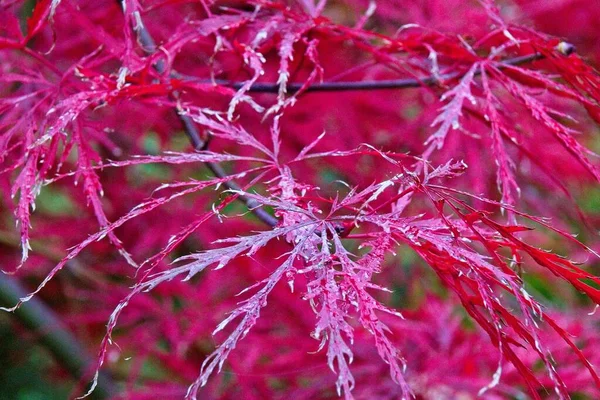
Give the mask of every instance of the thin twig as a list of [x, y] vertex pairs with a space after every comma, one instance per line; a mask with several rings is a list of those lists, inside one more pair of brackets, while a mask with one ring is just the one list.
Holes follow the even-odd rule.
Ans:
[[[313, 84], [306, 88], [305, 92], [323, 92], [369, 90], [416, 88], [426, 86], [433, 86], [448, 80], [456, 79], [463, 76], [464, 72], [453, 72], [436, 76], [431, 75], [420, 79], [414, 78], [408, 78], [392, 80], [360, 81], [325, 82]], [[177, 113], [187, 135], [196, 150], [205, 150], [209, 142], [209, 138], [202, 139], [192, 119], [187, 116]], [[253, 199], [241, 194], [238, 198], [262, 221], [270, 226], [276, 226], [279, 222], [277, 218], [268, 213]], [[156, 43], [143, 24], [137, 26], [138, 39], [143, 49], [147, 55], [153, 55], [157, 49]], [[237, 90], [243, 86], [244, 82], [235, 82], [227, 80], [216, 80], [208, 81], [174, 72], [169, 77], [190, 81], [216, 84], [226, 86]], [[544, 58], [543, 54], [537, 52], [529, 55], [520, 56], [504, 60], [498, 67], [520, 65]], [[247, 91], [257, 93], [279, 93], [280, 88], [277, 83], [254, 83]], [[206, 162], [206, 166], [211, 170], [216, 177], [226, 178], [227, 174], [218, 163]], [[296, 93], [303, 87], [303, 83], [292, 83], [287, 86], [287, 93]], [[240, 190], [239, 185], [230, 180], [225, 183], [227, 188], [236, 191]], [[165, 67], [163, 61], [158, 61], [153, 67], [160, 73], [164, 73]], [[177, 99], [177, 92], [172, 96]], [[574, 49], [572, 45], [568, 45]]]
[[[416, 78], [409, 78], [386, 80], [352, 81], [341, 81], [316, 83], [311, 85], [306, 88], [305, 92], [324, 92], [347, 91], [373, 90], [414, 88], [437, 85], [445, 81], [461, 78], [464, 74], [463, 72], [453, 72], [435, 76], [431, 75], [420, 79]], [[205, 83], [212, 83], [232, 88], [238, 90], [243, 86], [244, 82], [237, 82], [226, 80], [209, 80], [197, 78], [181, 74], [174, 75], [185, 81]], [[544, 58], [540, 52], [526, 55], [503, 60], [497, 68], [503, 69], [503, 66], [513, 66], [520, 65]], [[262, 93], [278, 93], [280, 89], [279, 84], [275, 83], [254, 83], [248, 90], [248, 92]], [[286, 88], [287, 92], [292, 94], [302, 89], [303, 83], [291, 83]], [[479, 71], [474, 74], [479, 75]]]
[[[206, 150], [210, 140], [209, 136], [203, 139], [193, 121], [190, 117], [181, 114], [175, 110], [179, 119], [183, 125], [184, 130], [195, 150]], [[237, 197], [259, 220], [272, 227], [276, 226], [279, 222], [277, 218], [268, 213], [257, 201], [242, 194]], [[148, 55], [153, 55], [156, 51], [157, 47], [153, 38], [142, 23], [138, 28], [138, 39], [144, 51]], [[228, 176], [219, 163], [211, 162], [205, 162], [205, 164], [217, 178], [225, 178]], [[227, 180], [223, 183], [227, 188], [235, 192], [239, 193], [241, 190], [240, 186], [233, 180]], [[164, 73], [165, 69], [163, 62], [159, 61], [154, 66], [155, 70], [160, 74]], [[177, 99], [178, 95], [175, 91], [172, 96]], [[171, 77], [175, 77], [172, 73]]]

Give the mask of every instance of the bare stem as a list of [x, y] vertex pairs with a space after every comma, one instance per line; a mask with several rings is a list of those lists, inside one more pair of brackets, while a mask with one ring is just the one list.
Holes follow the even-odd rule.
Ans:
[[[416, 88], [426, 86], [433, 86], [445, 81], [460, 78], [465, 74], [459, 71], [435, 76], [431, 75], [420, 79], [414, 78], [408, 78], [392, 80], [360, 81], [325, 82], [313, 84], [306, 88], [306, 92], [321, 92], [369, 90]], [[183, 124], [185, 132], [196, 150], [205, 150], [209, 143], [209, 138], [202, 138], [192, 120], [187, 116], [178, 113], [178, 117]], [[238, 198], [262, 221], [270, 226], [278, 225], [278, 219], [260, 207], [259, 203], [241, 194]], [[155, 53], [157, 49], [156, 43], [144, 25], [137, 26], [138, 39], [147, 56]], [[173, 78], [206, 83], [212, 83], [229, 87], [236, 89], [240, 89], [244, 83], [225, 80], [215, 80], [209, 81], [173, 72], [169, 75]], [[504, 60], [498, 68], [502, 69], [503, 65], [510, 66], [525, 64], [543, 58], [542, 53], [535, 53], [528, 55], [520, 56]], [[260, 93], [279, 93], [280, 88], [277, 83], [255, 83], [250, 87], [249, 92]], [[216, 177], [223, 178], [228, 176], [219, 163], [207, 162], [206, 165]], [[302, 89], [303, 83], [292, 83], [287, 86], [287, 93], [294, 93]], [[225, 183], [227, 188], [238, 191], [240, 186], [235, 182], [230, 180]], [[159, 61], [153, 66], [159, 73], [163, 73], [165, 69], [163, 62]], [[173, 92], [173, 97], [177, 100], [178, 94]]]
[[[325, 92], [346, 91], [369, 90], [396, 89], [416, 88], [426, 86], [434, 86], [446, 81], [460, 78], [465, 74], [462, 72], [450, 72], [452, 73], [443, 74], [436, 76], [431, 75], [423, 78], [409, 78], [386, 80], [352, 81], [325, 82], [312, 84], [306, 88], [305, 92]], [[544, 58], [540, 52], [531, 54], [507, 59], [501, 62], [498, 68], [502, 70], [503, 66], [511, 66], [520, 65]], [[243, 86], [244, 82], [238, 82], [226, 80], [209, 80], [197, 78], [181, 74], [176, 75], [182, 79], [190, 82], [213, 83], [229, 87], [237, 90]], [[263, 93], [278, 93], [281, 87], [276, 83], [255, 83], [249, 88], [248, 92]], [[304, 84], [301, 83], [291, 83], [286, 87], [287, 93], [294, 93], [300, 90]], [[482, 72], [475, 72], [478, 75]]]
[[[175, 110], [179, 119], [183, 125], [184, 129], [191, 143], [196, 150], [205, 150], [208, 148], [210, 137], [202, 137], [192, 119], [186, 115], [182, 115]], [[246, 206], [259, 220], [272, 227], [276, 226], [279, 222], [277, 218], [273, 216], [263, 209], [257, 201], [244, 195], [239, 195], [238, 199], [243, 202]], [[155, 53], [156, 49], [156, 45], [152, 37], [143, 24], [138, 29], [138, 39], [145, 53], [151, 55]], [[205, 164], [217, 178], [226, 178], [227, 174], [219, 163], [211, 162], [206, 162]], [[227, 188], [237, 192], [241, 191], [240, 187], [234, 180], [226, 180], [224, 184]], [[164, 64], [159, 61], [154, 66], [157, 72], [163, 73], [165, 69]], [[179, 97], [176, 92], [172, 95], [175, 100]], [[176, 77], [172, 73], [171, 77]]]
[[[92, 358], [52, 310], [36, 297], [21, 305], [13, 314], [24, 327], [37, 334], [39, 340], [52, 354], [59, 364], [63, 367], [76, 379], [80, 379], [93, 371], [94, 362]], [[16, 279], [0, 273], [0, 303], [5, 304], [14, 304], [29, 293], [20, 284]], [[111, 379], [104, 373], [100, 373], [97, 387], [92, 396], [98, 399], [112, 398], [118, 391]]]

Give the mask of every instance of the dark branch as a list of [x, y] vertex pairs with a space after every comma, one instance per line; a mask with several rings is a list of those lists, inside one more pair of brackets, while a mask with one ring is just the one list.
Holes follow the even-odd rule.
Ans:
[[[244, 202], [247, 208], [251, 211], [263, 222], [272, 227], [276, 226], [280, 222], [277, 218], [268, 213], [265, 209], [261, 208], [261, 204], [257, 201], [244, 195], [239, 195], [238, 199]], [[226, 172], [223, 169], [218, 163], [208, 162], [205, 165], [212, 171], [214, 175], [220, 178], [223, 178], [227, 176]], [[229, 180], [225, 184], [228, 189], [238, 193], [242, 191], [235, 181]]]
[[[209, 138], [201, 139], [200, 135], [194, 123], [189, 117], [178, 113], [178, 116], [184, 126], [184, 129], [192, 144], [196, 150], [205, 150], [208, 146], [209, 142]], [[239, 195], [238, 199], [244, 203], [248, 209], [252, 211], [259, 219], [268, 225], [274, 227], [279, 223], [278, 219], [270, 214], [264, 209], [260, 208], [260, 204], [255, 200], [244, 195]], [[226, 178], [227, 174], [219, 163], [211, 162], [206, 162], [205, 164], [217, 178]], [[227, 180], [224, 184], [227, 188], [238, 193], [242, 191], [238, 184], [232, 180]]]
[[[202, 138], [202, 137], [192, 119], [185, 115], [180, 114], [175, 110], [179, 119], [183, 125], [184, 130], [195, 150], [206, 150], [209, 143], [209, 137]], [[277, 218], [273, 216], [263, 209], [259, 203], [255, 200], [243, 195], [239, 195], [238, 199], [243, 202], [252, 213], [263, 222], [272, 227], [276, 226], [279, 222]], [[138, 39], [145, 53], [151, 55], [155, 53], [157, 47], [151, 35], [143, 25], [138, 30]], [[218, 163], [210, 162], [206, 162], [205, 164], [217, 178], [227, 178], [227, 174]], [[224, 184], [228, 189], [238, 192], [242, 190], [237, 183], [231, 180], [227, 180]], [[164, 73], [165, 69], [163, 62], [159, 61], [154, 66], [157, 72]], [[178, 95], [175, 91], [172, 96], [177, 99]], [[172, 73], [171, 77], [176, 77]]]
[[[394, 80], [327, 82], [314, 84], [305, 89], [306, 92], [321, 92], [344, 91], [393, 89], [414, 88], [437, 85], [444, 81], [460, 78], [465, 74], [461, 72], [454, 72], [435, 76], [429, 76], [421, 79], [407, 78]], [[178, 117], [183, 124], [185, 132], [196, 150], [206, 150], [210, 138], [202, 138], [191, 118], [178, 113]], [[256, 201], [240, 194], [239, 199], [262, 221], [268, 225], [275, 227], [279, 220], [260, 207]], [[147, 55], [153, 55], [156, 51], [157, 47], [152, 37], [143, 24], [138, 29], [138, 41]], [[237, 90], [241, 88], [244, 82], [234, 82], [226, 80], [216, 80], [208, 81], [173, 72], [170, 76], [174, 78], [197, 82], [212, 83], [229, 87]], [[545, 57], [540, 53], [534, 53], [529, 55], [519, 56], [502, 61], [498, 68], [502, 69], [503, 65], [510, 66], [525, 64]], [[250, 87], [249, 92], [260, 93], [279, 93], [279, 85], [275, 83], [255, 83]], [[207, 162], [206, 165], [216, 177], [226, 178], [227, 174], [218, 163]], [[298, 92], [302, 87], [303, 83], [291, 83], [286, 88], [288, 93]], [[235, 191], [240, 191], [239, 185], [232, 181], [226, 181], [226, 187]], [[164, 62], [158, 61], [153, 67], [161, 74], [165, 71]], [[574, 47], [567, 43], [563, 44], [568, 47], [570, 52], [574, 51]], [[557, 51], [565, 53], [561, 48], [557, 47]], [[176, 99], [178, 95], [175, 92], [172, 96]], [[480, 70], [476, 74], [481, 74]]]
[[[37, 334], [41, 343], [49, 350], [57, 361], [62, 366], [76, 379], [80, 379], [93, 371], [94, 362], [92, 358], [50, 308], [37, 298], [33, 298], [27, 302], [22, 304], [13, 314], [24, 327]], [[28, 293], [16, 279], [0, 273], [0, 304], [15, 304]], [[92, 396], [98, 399], [112, 398], [117, 392], [115, 385], [106, 374], [100, 373], [96, 389]]]
[[[433, 86], [449, 80], [460, 78], [465, 74], [461, 72], [451, 72], [453, 73], [442, 74], [438, 76], [428, 76], [421, 79], [409, 78], [390, 80], [357, 81], [324, 82], [310, 85], [305, 91], [308, 92], [325, 92], [346, 91], [369, 90], [395, 89], [416, 88], [426, 86]], [[544, 58], [541, 53], [535, 53], [528, 55], [515, 57], [502, 61], [498, 68], [502, 69], [503, 65], [508, 66], [520, 65]], [[234, 82], [226, 80], [216, 80], [210, 81], [180, 74], [176, 75], [184, 80], [193, 82], [212, 83], [229, 87], [237, 90], [243, 86], [244, 82]], [[275, 83], [255, 83], [250, 87], [249, 92], [262, 93], [279, 93], [279, 85]], [[290, 83], [286, 89], [288, 93], [294, 93], [300, 90], [303, 85], [302, 83]], [[476, 73], [478, 76], [481, 72]]]

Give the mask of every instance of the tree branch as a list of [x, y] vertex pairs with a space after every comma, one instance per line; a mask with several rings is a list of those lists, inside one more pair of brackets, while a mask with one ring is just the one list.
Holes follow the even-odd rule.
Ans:
[[[183, 125], [185, 131], [195, 150], [206, 150], [210, 141], [210, 137], [202, 138], [196, 126], [190, 117], [181, 114], [175, 110], [179, 119]], [[239, 195], [238, 199], [243, 202], [246, 206], [259, 220], [272, 227], [276, 226], [279, 222], [277, 218], [273, 216], [263, 209], [257, 201], [244, 195]], [[148, 55], [153, 55], [156, 51], [157, 47], [152, 37], [143, 24], [138, 29], [138, 39], [144, 51]], [[205, 164], [217, 178], [226, 178], [227, 174], [219, 163], [211, 162], [205, 162]], [[228, 180], [223, 183], [228, 189], [238, 192], [242, 190], [235, 181]], [[163, 62], [159, 61], [154, 66], [157, 72], [164, 73], [165, 69]], [[179, 98], [176, 92], [172, 94], [175, 99]], [[176, 77], [172, 73], [171, 77]]]
[[[307, 87], [305, 92], [327, 92], [346, 91], [369, 90], [395, 89], [416, 88], [426, 86], [433, 86], [439, 84], [444, 81], [461, 78], [465, 73], [459, 72], [453, 72], [436, 76], [431, 75], [421, 79], [415, 78], [408, 78], [388, 80], [354, 81], [326, 82], [313, 84]], [[237, 82], [226, 80], [214, 80], [210, 81], [181, 74], [174, 75], [186, 81], [192, 82], [211, 83], [232, 88], [238, 90], [243, 86], [244, 82]], [[534, 53], [528, 55], [520, 56], [504, 60], [498, 67], [500, 69], [506, 68], [503, 66], [513, 66], [520, 65], [544, 58], [541, 53]], [[255, 83], [248, 90], [248, 92], [261, 93], [278, 93], [280, 88], [278, 83]], [[294, 93], [299, 91], [303, 85], [302, 83], [291, 83], [286, 87], [287, 93]], [[479, 75], [482, 73], [478, 71], [474, 75]]]
[[[25, 328], [38, 334], [40, 341], [52, 354], [57, 361], [76, 379], [80, 379], [92, 371], [95, 364], [92, 358], [52, 310], [41, 301], [34, 297], [12, 313]], [[4, 274], [0, 274], [0, 302], [4, 304], [16, 304], [20, 298], [25, 297], [28, 293], [17, 280]], [[112, 398], [118, 391], [109, 376], [101, 372], [98, 379], [98, 385], [92, 397], [99, 399]]]
[[[411, 78], [392, 80], [363, 81], [324, 82], [311, 85], [304, 90], [307, 92], [320, 92], [370, 90], [416, 88], [426, 86], [433, 86], [445, 81], [460, 78], [465, 74], [461, 72], [453, 72], [436, 76], [431, 75], [421, 79]], [[205, 150], [209, 143], [209, 138], [202, 138], [192, 120], [187, 116], [177, 113], [187, 135], [196, 150]], [[262, 221], [272, 227], [278, 225], [278, 219], [260, 207], [259, 203], [241, 194], [238, 199]], [[153, 55], [157, 49], [156, 43], [146, 28], [144, 24], [140, 24], [137, 28], [138, 39], [146, 55]], [[222, 85], [235, 89], [240, 89], [245, 82], [234, 82], [226, 80], [217, 80], [207, 81], [174, 72], [169, 77], [184, 80]], [[543, 54], [535, 53], [503, 60], [498, 67], [520, 65], [544, 58]], [[249, 88], [248, 92], [261, 93], [279, 93], [280, 88], [277, 83], [255, 83]], [[223, 178], [228, 176], [219, 163], [207, 162], [205, 164], [213, 173], [216, 177]], [[562, 41], [556, 49], [560, 52], [567, 55], [575, 50], [574, 46]], [[296, 93], [302, 88], [303, 83], [292, 83], [287, 86], [287, 93]], [[232, 181], [226, 181], [225, 186], [229, 189], [240, 191], [239, 185]], [[160, 73], [164, 73], [165, 69], [163, 61], [158, 61], [153, 67]], [[173, 96], [176, 100], [178, 95], [174, 92]], [[477, 70], [476, 75], [482, 73]]]

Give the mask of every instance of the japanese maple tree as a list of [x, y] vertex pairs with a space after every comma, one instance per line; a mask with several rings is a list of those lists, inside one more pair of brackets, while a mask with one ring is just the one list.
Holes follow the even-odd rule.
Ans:
[[112, 398], [262, 399], [267, 398], [447, 399], [462, 398], [598, 398], [600, 391], [597, 323], [593, 304], [600, 304], [598, 217], [600, 166], [596, 155], [600, 118], [600, 76], [594, 69], [598, 29], [593, 18], [579, 26], [577, 50], [560, 15], [598, 15], [600, 7], [581, 1], [377, 1], [143, 1], [0, 0], [0, 182], [3, 196], [2, 269], [27, 284], [30, 293], [2, 309], [13, 313], [33, 301], [45, 300], [97, 358], [78, 374], [73, 396], [97, 395], [100, 371], [117, 382]]

